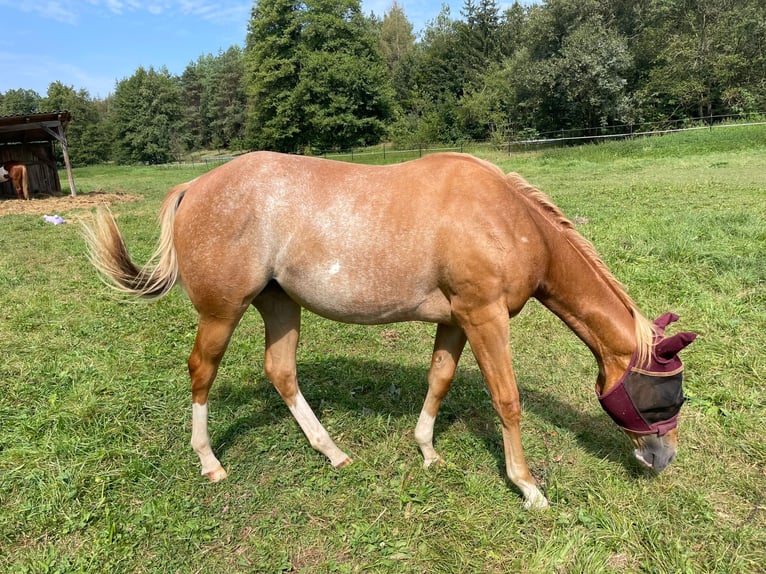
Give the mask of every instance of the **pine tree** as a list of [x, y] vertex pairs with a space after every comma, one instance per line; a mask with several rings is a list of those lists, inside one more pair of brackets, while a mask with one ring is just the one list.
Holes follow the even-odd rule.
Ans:
[[245, 86], [248, 104], [246, 129], [249, 146], [256, 149], [272, 149], [282, 151], [295, 151], [302, 143], [301, 128], [304, 124], [304, 118], [300, 107], [295, 100], [295, 92], [299, 82], [301, 27], [299, 18], [302, 3], [295, 0], [258, 0], [254, 6], [250, 22], [245, 52]]
[[412, 25], [408, 20], [403, 10], [395, 0], [383, 19], [380, 32], [380, 44], [382, 53], [388, 67], [390, 76], [394, 76], [400, 64], [414, 48], [415, 38]]
[[233, 146], [239, 146], [244, 138], [244, 128], [246, 116], [246, 98], [243, 84], [244, 72], [244, 60], [242, 50], [236, 45], [212, 59], [209, 74], [204, 80], [205, 110], [204, 120], [210, 132], [210, 146], [214, 148], [229, 148]]

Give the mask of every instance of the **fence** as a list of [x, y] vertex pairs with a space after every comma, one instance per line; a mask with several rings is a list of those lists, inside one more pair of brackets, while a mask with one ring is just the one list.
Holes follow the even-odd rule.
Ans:
[[[667, 121], [638, 125], [624, 124], [593, 129], [558, 130], [523, 139], [493, 140], [478, 141], [474, 140], [467, 140], [450, 144], [425, 143], [403, 148], [394, 144], [385, 144], [364, 148], [356, 148], [337, 150], [323, 150], [311, 149], [309, 155], [352, 162], [378, 164], [394, 163], [418, 158], [432, 153], [452, 151], [474, 153], [488, 152], [516, 153], [552, 147], [558, 147], [618, 139], [655, 136], [688, 131], [766, 125], [766, 112], [758, 114], [715, 116], [674, 121]], [[234, 155], [228, 156], [208, 156], [166, 165], [170, 167], [175, 166], [199, 166], [206, 170], [234, 159]]]
[[312, 155], [328, 158], [367, 163], [388, 163], [421, 157], [427, 154], [446, 151], [455, 151], [476, 153], [482, 150], [506, 152], [510, 154], [550, 147], [559, 147], [617, 139], [628, 139], [638, 137], [648, 137], [688, 131], [751, 126], [758, 125], [766, 125], [766, 113], [717, 116], [674, 121], [667, 121], [638, 125], [624, 124], [593, 129], [558, 130], [523, 139], [493, 140], [478, 141], [470, 140], [458, 142], [453, 145], [423, 143], [403, 150], [394, 144], [383, 144], [375, 147], [343, 150], [312, 150]]

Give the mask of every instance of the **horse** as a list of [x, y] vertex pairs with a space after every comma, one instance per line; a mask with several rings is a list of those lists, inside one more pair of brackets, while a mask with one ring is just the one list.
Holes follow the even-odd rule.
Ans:
[[28, 177], [27, 167], [23, 163], [15, 161], [9, 161], [4, 163], [0, 167], [0, 183], [11, 181], [19, 199], [24, 199], [29, 200]]
[[339, 469], [352, 461], [334, 442], [305, 399], [298, 385], [296, 359], [302, 307], [331, 320], [356, 324], [380, 324], [404, 321], [431, 322], [437, 324], [425, 399], [413, 433], [426, 467], [443, 461], [433, 446], [434, 421], [451, 384], [464, 345], [469, 342], [502, 424], [506, 474], [521, 492], [525, 508], [544, 508], [549, 504], [525, 462], [520, 433], [521, 405], [509, 348], [510, 321], [532, 296], [560, 318], [591, 350], [599, 367], [595, 388], [602, 406], [632, 440], [638, 462], [659, 472], [674, 459], [677, 447], [677, 416], [683, 402], [680, 377], [684, 369], [676, 353], [695, 338], [692, 332], [665, 337], [664, 328], [678, 316], [668, 314], [653, 322], [645, 317], [588, 242], [548, 197], [517, 174], [506, 174], [495, 165], [469, 155], [446, 153], [388, 166], [365, 166], [318, 158], [252, 151], [168, 191], [160, 210], [160, 241], [154, 254], [143, 266], [133, 262], [112, 214], [99, 209], [83, 228], [90, 259], [108, 284], [141, 300], [159, 299], [180, 282], [199, 316], [196, 336], [188, 361], [192, 400], [191, 446], [198, 456], [202, 474], [215, 483], [228, 475], [211, 448], [208, 427], [208, 394], [235, 328], [251, 304], [262, 315], [265, 331], [264, 371], [313, 447]]

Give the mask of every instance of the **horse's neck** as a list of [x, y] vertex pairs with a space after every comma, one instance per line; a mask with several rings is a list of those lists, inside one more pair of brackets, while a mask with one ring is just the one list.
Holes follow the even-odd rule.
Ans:
[[537, 297], [540, 301], [567, 324], [592, 351], [599, 365], [598, 385], [601, 389], [608, 388], [620, 378], [627, 368], [632, 355], [636, 348], [635, 319], [624, 298], [619, 295], [617, 289], [604, 274], [595, 267], [593, 262], [562, 236], [553, 247], [551, 261], [543, 286]]

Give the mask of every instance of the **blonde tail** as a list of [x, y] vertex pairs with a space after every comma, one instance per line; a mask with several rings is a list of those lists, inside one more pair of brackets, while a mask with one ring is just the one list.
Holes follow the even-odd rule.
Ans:
[[171, 189], [163, 202], [160, 214], [161, 234], [159, 244], [153, 255], [144, 266], [138, 266], [131, 259], [123, 238], [111, 213], [103, 208], [98, 211], [91, 225], [84, 224], [84, 235], [91, 263], [96, 267], [112, 286], [118, 290], [143, 299], [157, 299], [167, 294], [178, 281], [178, 269], [175, 248], [173, 242], [173, 225], [177, 208], [186, 190], [186, 185]]

